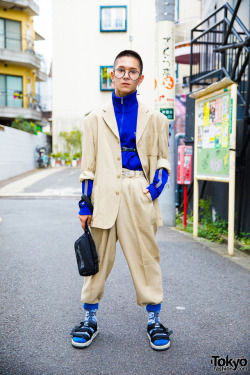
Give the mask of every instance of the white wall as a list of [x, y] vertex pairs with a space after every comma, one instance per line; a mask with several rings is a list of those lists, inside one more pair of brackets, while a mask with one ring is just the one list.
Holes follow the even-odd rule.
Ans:
[[23, 131], [0, 125], [0, 180], [8, 179], [9, 178], [26, 172], [36, 168], [35, 162], [38, 156], [35, 150], [37, 146], [41, 147], [46, 145], [46, 135], [39, 132], [37, 136]]
[[[215, 6], [219, 8], [227, 2], [228, 2], [230, 6], [231, 6], [234, 10], [237, 3], [237, 0], [212, 0], [208, 1], [206, 0], [202, 0], [202, 19], [206, 18], [209, 14], [215, 10]], [[238, 11], [237, 15], [243, 23], [245, 27], [249, 30], [250, 22], [250, 1], [248, 0], [242, 0], [241, 4]], [[237, 26], [237, 22], [234, 22], [234, 26], [238, 31], [239, 29]], [[231, 20], [231, 15], [229, 12], [228, 19]]]
[[[144, 63], [144, 71], [145, 79], [140, 89], [140, 99], [153, 107], [154, 103], [154, 44], [155, 0], [114, 0], [110, 1], [104, 0], [53, 0], [54, 40], [53, 45], [53, 144], [58, 146], [57, 151], [60, 147], [60, 142], [57, 136], [60, 132], [75, 127], [81, 127], [85, 114], [107, 101], [111, 96], [111, 92], [100, 92], [100, 66], [113, 65], [114, 58], [121, 51], [125, 49], [135, 49], [141, 56]], [[127, 32], [100, 32], [100, 5], [127, 5]], [[131, 35], [133, 40], [128, 39]]]

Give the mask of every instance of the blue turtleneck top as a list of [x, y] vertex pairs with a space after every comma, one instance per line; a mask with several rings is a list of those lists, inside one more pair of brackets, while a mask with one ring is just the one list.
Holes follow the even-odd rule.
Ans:
[[[136, 133], [138, 110], [137, 91], [124, 97], [117, 97], [113, 90], [112, 98], [120, 139], [121, 147], [133, 148], [136, 149]], [[153, 181], [148, 187], [152, 197], [152, 200], [156, 199], [161, 193], [168, 179], [168, 171], [164, 169], [157, 170]], [[138, 155], [136, 152], [128, 151], [122, 151], [122, 167], [128, 169], [142, 171], [142, 166]], [[93, 180], [84, 180], [82, 183], [82, 193], [89, 196], [91, 195], [93, 184]], [[92, 215], [85, 201], [83, 202], [79, 212], [80, 215]]]
[[[136, 132], [138, 111], [137, 91], [131, 94], [123, 97], [116, 97], [114, 90], [112, 94], [112, 99], [116, 118], [118, 129], [120, 137], [120, 141], [121, 147], [125, 147], [132, 148], [136, 149]], [[138, 155], [136, 152], [126, 151], [122, 151], [122, 167], [132, 170], [138, 170], [142, 171], [142, 166]]]

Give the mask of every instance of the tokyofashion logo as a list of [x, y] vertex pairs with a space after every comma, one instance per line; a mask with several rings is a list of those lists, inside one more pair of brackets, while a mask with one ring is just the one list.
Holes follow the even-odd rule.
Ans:
[[246, 372], [248, 369], [248, 360], [244, 357], [238, 358], [234, 358], [236, 359], [231, 358], [227, 355], [226, 357], [220, 356], [212, 356], [211, 363], [214, 367], [214, 371], [222, 372], [233, 371], [239, 371]]

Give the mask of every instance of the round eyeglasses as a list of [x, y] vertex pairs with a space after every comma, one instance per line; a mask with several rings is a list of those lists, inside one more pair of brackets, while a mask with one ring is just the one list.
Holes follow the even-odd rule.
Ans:
[[135, 70], [129, 70], [131, 71], [126, 70], [125, 70], [121, 68], [116, 68], [118, 69], [114, 70], [114, 74], [117, 79], [120, 79], [124, 77], [126, 73], [126, 71], [128, 72], [128, 75], [131, 80], [135, 81], [139, 79], [140, 75], [141, 74], [137, 71]]

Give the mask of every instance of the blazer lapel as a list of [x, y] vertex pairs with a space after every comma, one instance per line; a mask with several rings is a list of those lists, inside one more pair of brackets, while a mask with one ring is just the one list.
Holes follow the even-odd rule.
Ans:
[[114, 111], [112, 100], [106, 104], [103, 108], [103, 114], [102, 116], [105, 122], [111, 130], [115, 136], [119, 139], [119, 135], [118, 128]]
[[149, 120], [149, 109], [143, 104], [139, 102], [138, 109], [137, 127], [136, 134], [136, 144], [138, 144], [143, 133], [146, 127]]

